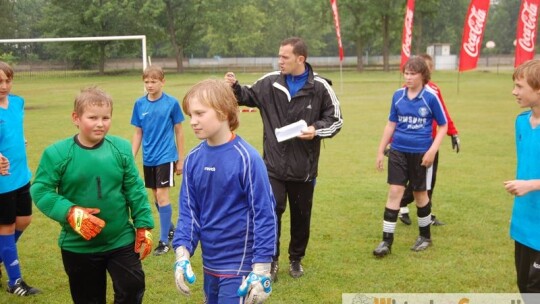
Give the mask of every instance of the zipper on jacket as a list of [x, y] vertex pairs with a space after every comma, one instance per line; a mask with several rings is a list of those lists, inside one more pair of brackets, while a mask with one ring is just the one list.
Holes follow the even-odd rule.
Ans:
[[101, 181], [100, 177], [96, 177], [97, 189], [97, 193], [98, 199], [101, 199], [102, 197], [101, 185]]

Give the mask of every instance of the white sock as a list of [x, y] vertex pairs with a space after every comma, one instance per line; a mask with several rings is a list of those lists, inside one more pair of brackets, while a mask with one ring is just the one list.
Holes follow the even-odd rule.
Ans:
[[409, 209], [406, 205], [405, 207], [401, 207], [400, 210], [400, 212], [398, 213], [403, 214], [407, 214], [409, 213]]

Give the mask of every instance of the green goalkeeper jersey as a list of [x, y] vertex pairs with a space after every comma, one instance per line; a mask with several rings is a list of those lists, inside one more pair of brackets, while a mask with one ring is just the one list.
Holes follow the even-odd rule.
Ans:
[[[61, 248], [68, 251], [78, 253], [91, 253], [104, 252], [131, 244], [135, 239], [135, 228], [153, 228], [154, 224], [146, 190], [135, 163], [129, 141], [113, 136], [106, 136], [102, 142], [91, 148], [85, 147], [79, 144], [75, 136], [58, 142], [46, 148], [42, 156], [31, 189], [32, 197], [38, 209], [42, 211], [45, 215], [58, 222], [62, 228], [59, 236], [58, 243]], [[71, 207], [76, 206], [91, 208], [99, 208], [101, 212], [95, 215], [105, 221], [106, 225], [96, 237], [88, 241], [78, 234], [69, 224], [66, 217]]]

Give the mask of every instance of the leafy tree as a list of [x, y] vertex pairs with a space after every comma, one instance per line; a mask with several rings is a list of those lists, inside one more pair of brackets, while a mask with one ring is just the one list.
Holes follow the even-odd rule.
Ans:
[[201, 39], [204, 30], [203, 26], [206, 22], [202, 22], [201, 14], [203, 10], [203, 0], [164, 0], [163, 11], [157, 19], [158, 23], [165, 31], [170, 42], [177, 65], [177, 72], [181, 73], [184, 69], [183, 62], [185, 51], [196, 45], [197, 41]]
[[[40, 24], [40, 28], [44, 36], [53, 37], [103, 36], [132, 35], [143, 33], [147, 30], [151, 32], [156, 13], [160, 11], [159, 4], [149, 0], [134, 0], [130, 1], [120, 0], [73, 0], [69, 1], [57, 0], [49, 0], [43, 9], [44, 18]], [[76, 43], [51, 45], [51, 50], [56, 50], [77, 66], [84, 67], [98, 63], [100, 73], [104, 73], [105, 62], [108, 52], [118, 52], [127, 53], [132, 52], [138, 48], [128, 47], [130, 42], [133, 47], [133, 42], [127, 41], [123, 42], [103, 41], [89, 43], [84, 42]]]
[[514, 49], [513, 41], [516, 39], [516, 34], [518, 15], [521, 3], [519, 0], [504, 0], [495, 5], [491, 5], [490, 11], [488, 15], [488, 20], [486, 24], [485, 34], [483, 41], [486, 42], [490, 40], [496, 42], [496, 48], [499, 53], [512, 53]]

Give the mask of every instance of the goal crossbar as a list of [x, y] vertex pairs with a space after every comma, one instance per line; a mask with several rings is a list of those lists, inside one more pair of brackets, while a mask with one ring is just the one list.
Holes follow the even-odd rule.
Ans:
[[147, 60], [146, 39], [146, 35], [128, 35], [126, 36], [106, 36], [84, 37], [73, 37], [51, 38], [33, 38], [11, 39], [0, 39], [0, 43], [19, 43], [42, 42], [62, 42], [85, 41], [98, 41], [121, 40], [141, 40], [142, 57], [143, 67], [143, 71], [147, 66]]

